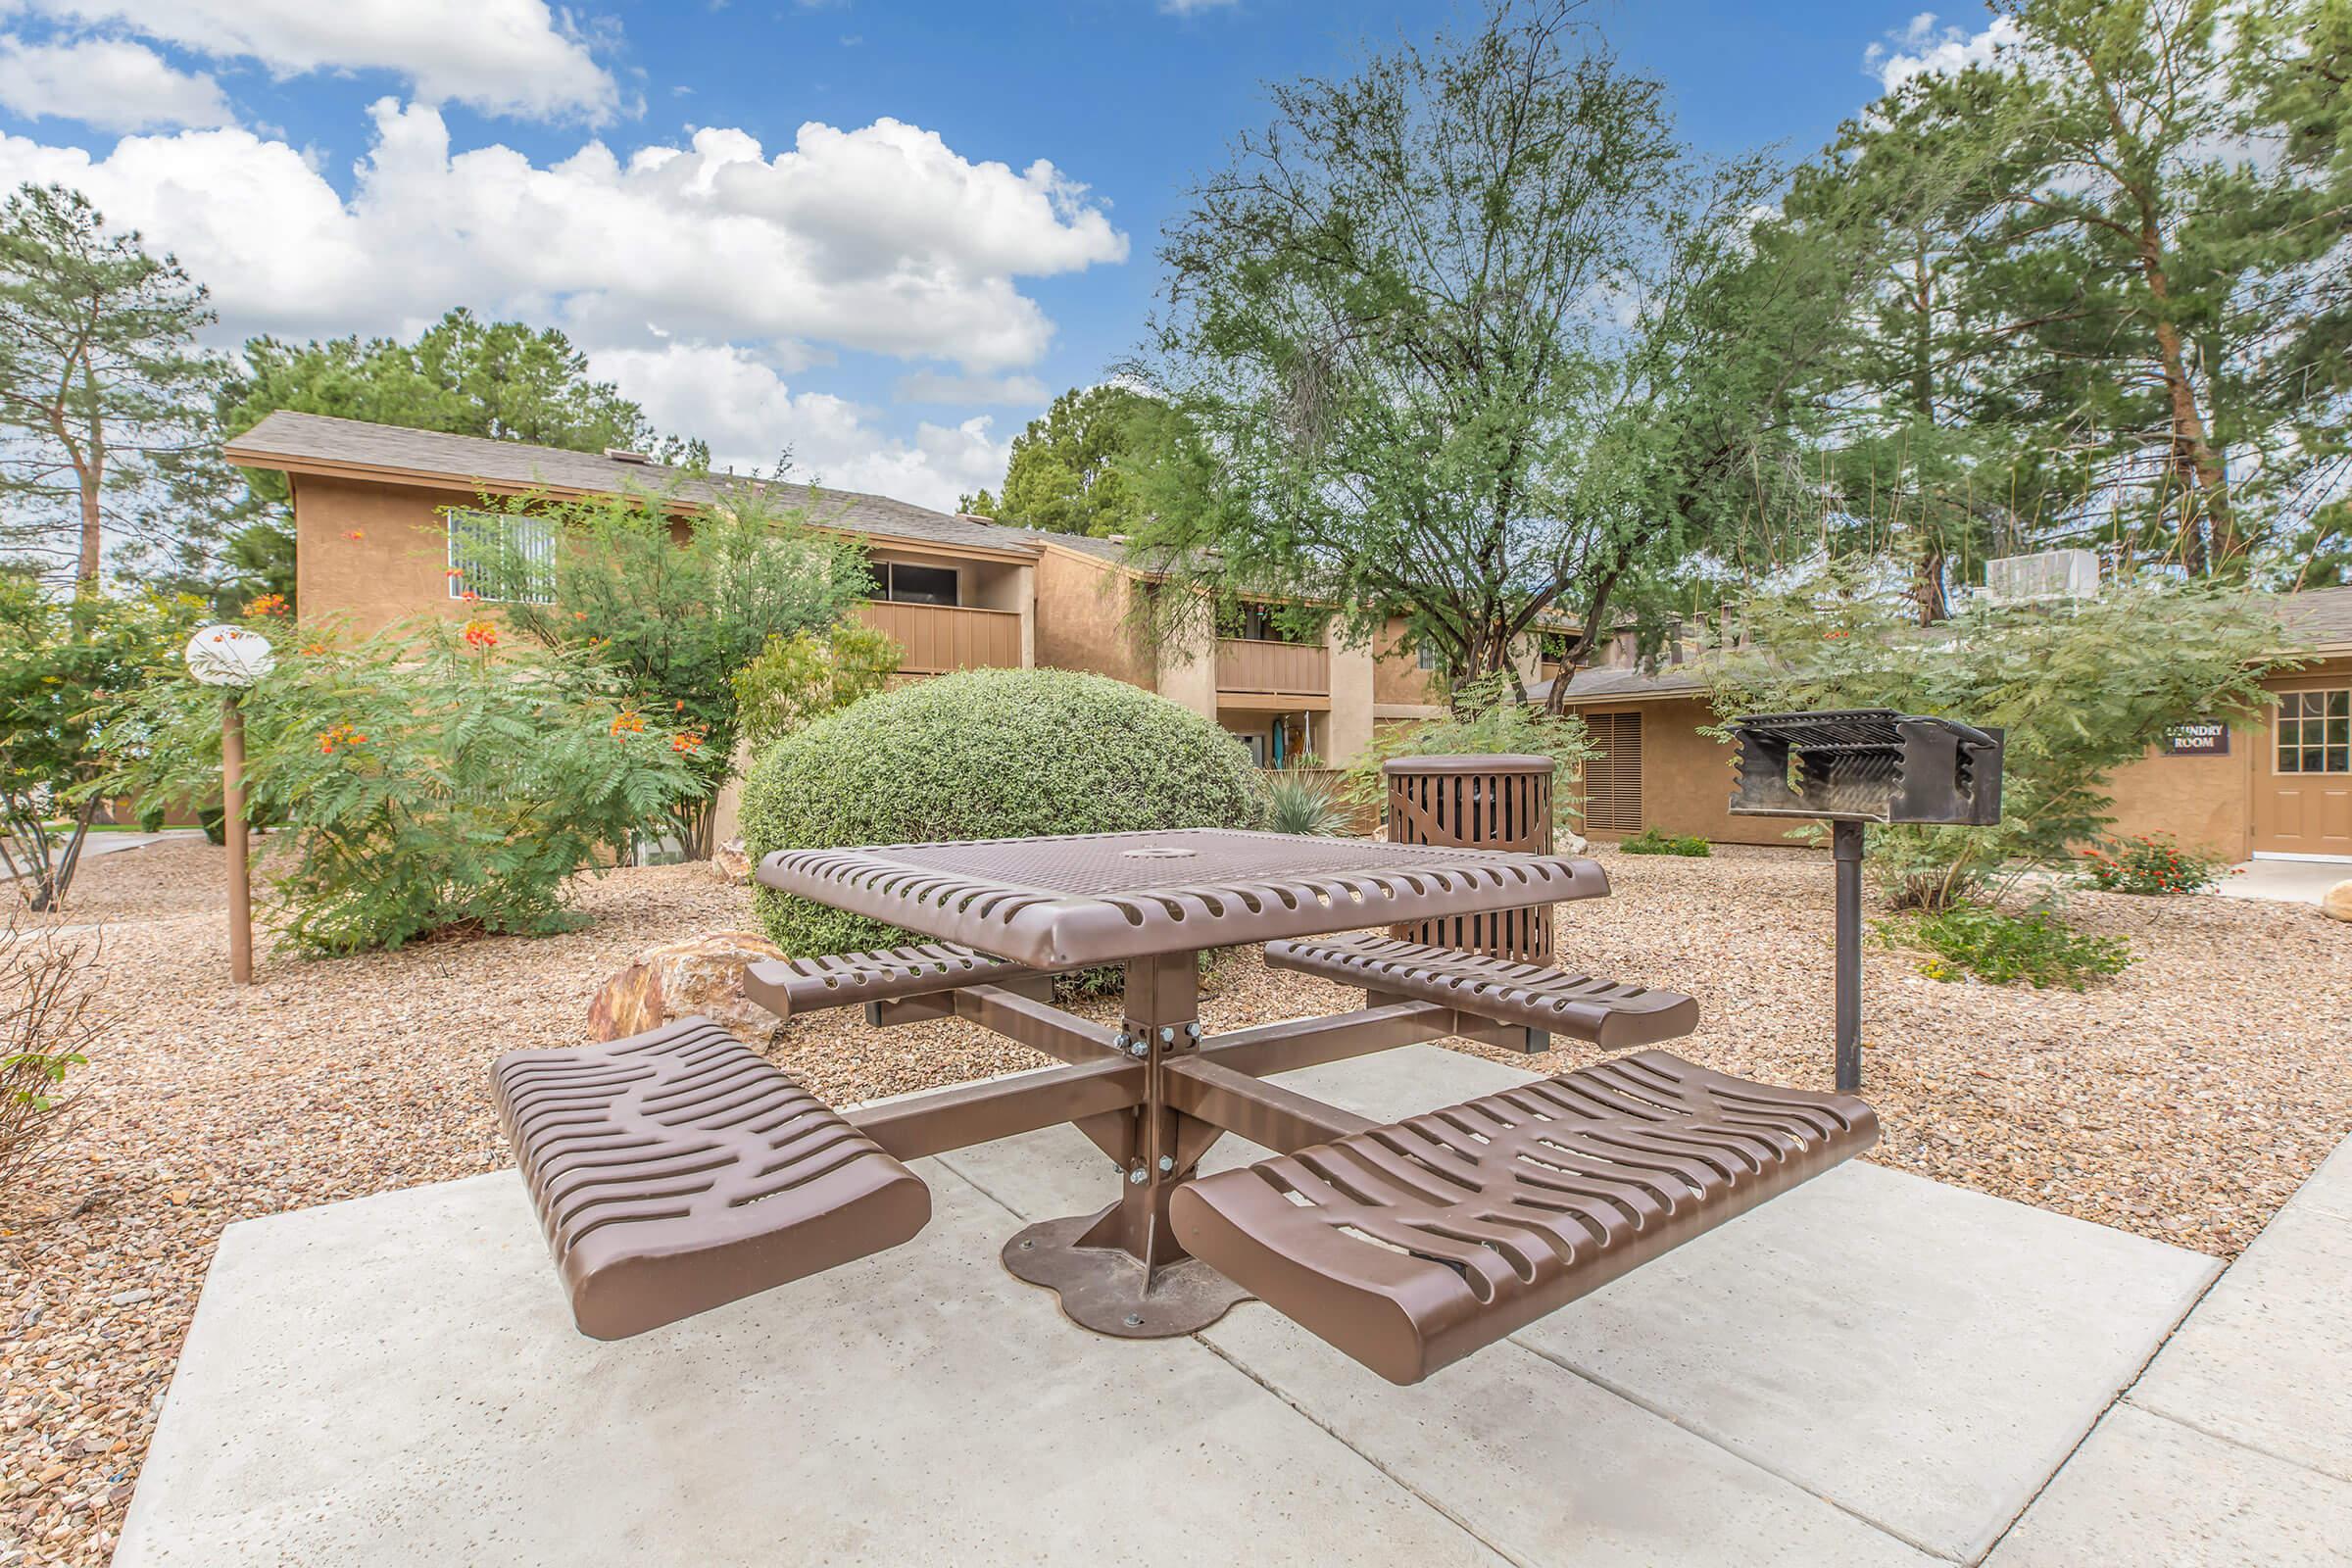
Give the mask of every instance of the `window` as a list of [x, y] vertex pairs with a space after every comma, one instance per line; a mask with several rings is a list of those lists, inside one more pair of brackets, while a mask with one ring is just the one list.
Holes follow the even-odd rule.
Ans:
[[1443, 655], [1432, 643], [1424, 642], [1417, 647], [1418, 667], [1424, 671], [1436, 671], [1443, 668]]
[[1279, 607], [1261, 603], [1242, 603], [1221, 608], [1218, 612], [1218, 636], [1223, 639], [1305, 644], [1311, 640], [1295, 625], [1286, 624]]
[[2280, 774], [2352, 773], [2352, 688], [2282, 693], [2276, 727], [2276, 771]]
[[958, 574], [955, 568], [910, 565], [890, 562], [881, 562], [871, 564], [877, 587], [877, 598], [887, 601], [954, 607], [958, 604]]
[[451, 599], [462, 599], [470, 591], [477, 599], [544, 604], [554, 601], [555, 524], [551, 519], [523, 514], [453, 509], [448, 513], [448, 592]]

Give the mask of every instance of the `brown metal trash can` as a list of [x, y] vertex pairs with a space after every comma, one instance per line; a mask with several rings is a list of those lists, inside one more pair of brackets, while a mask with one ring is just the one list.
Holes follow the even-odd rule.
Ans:
[[[1501, 755], [1399, 758], [1385, 762], [1387, 834], [1393, 843], [1547, 854], [1552, 850], [1553, 760], [1545, 757]], [[1391, 926], [1391, 935], [1401, 940], [1548, 965], [1555, 958], [1549, 905]]]

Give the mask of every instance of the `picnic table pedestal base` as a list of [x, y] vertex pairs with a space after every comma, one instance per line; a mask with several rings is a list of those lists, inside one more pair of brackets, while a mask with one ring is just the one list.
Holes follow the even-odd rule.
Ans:
[[1146, 1069], [1145, 1102], [1128, 1109], [1083, 1118], [1076, 1125], [1118, 1166], [1118, 1200], [1097, 1213], [1065, 1217], [1030, 1226], [1010, 1240], [1001, 1256], [1015, 1278], [1055, 1291], [1067, 1318], [1098, 1333], [1128, 1338], [1174, 1337], [1208, 1326], [1250, 1294], [1189, 1255], [1175, 1239], [1166, 1211], [1174, 1190], [1196, 1175], [1196, 1165], [1222, 1130], [1169, 1104], [1167, 1064], [1199, 1054], [1198, 986], [1200, 954], [1189, 951], [1131, 960], [1126, 966], [1120, 1047]]

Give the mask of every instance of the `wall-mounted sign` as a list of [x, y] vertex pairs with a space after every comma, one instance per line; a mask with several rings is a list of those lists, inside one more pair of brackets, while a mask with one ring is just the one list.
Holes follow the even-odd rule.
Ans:
[[2222, 721], [2197, 721], [2169, 726], [2161, 746], [2163, 754], [2169, 756], [2230, 756], [2230, 726]]

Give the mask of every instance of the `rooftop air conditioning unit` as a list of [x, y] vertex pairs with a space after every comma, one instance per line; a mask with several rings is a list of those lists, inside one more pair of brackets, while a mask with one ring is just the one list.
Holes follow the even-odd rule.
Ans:
[[603, 456], [611, 461], [641, 465], [650, 465], [653, 459], [647, 454], [626, 449], [608, 447], [603, 450]]
[[2099, 587], [2099, 568], [2096, 555], [2087, 549], [2066, 549], [1993, 560], [1986, 563], [1986, 592], [1995, 603], [2018, 603], [2092, 597]]

